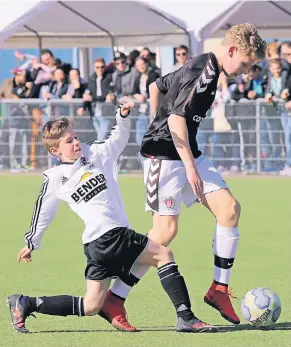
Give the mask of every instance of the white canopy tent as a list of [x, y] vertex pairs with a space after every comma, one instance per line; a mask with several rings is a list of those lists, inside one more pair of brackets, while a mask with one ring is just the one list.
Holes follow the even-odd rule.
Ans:
[[[9, 24], [0, 20], [0, 48], [23, 48], [44, 47], [48, 48], [93, 47], [128, 46], [173, 46], [181, 44], [191, 45], [193, 38], [187, 30], [184, 22], [142, 1], [37, 1], [21, 14], [15, 12], [15, 16], [10, 19]], [[14, 13], [13, 2], [10, 2], [10, 6], [0, 1], [0, 18], [10, 9]]]
[[291, 1], [241, 1], [234, 4], [217, 17], [211, 21], [199, 31], [199, 39], [202, 43], [209, 38], [222, 37], [231, 26], [238, 23], [253, 23], [257, 28], [261, 36], [266, 39], [278, 38], [283, 39], [291, 39]]

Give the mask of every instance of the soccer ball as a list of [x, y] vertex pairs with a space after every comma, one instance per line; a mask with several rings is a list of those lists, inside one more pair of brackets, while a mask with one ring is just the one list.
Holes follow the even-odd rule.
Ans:
[[268, 327], [274, 324], [278, 319], [281, 313], [281, 305], [279, 297], [271, 290], [267, 288], [255, 288], [246, 293], [242, 301], [241, 306], [241, 310], [242, 314], [247, 321], [254, 326], [259, 327]]

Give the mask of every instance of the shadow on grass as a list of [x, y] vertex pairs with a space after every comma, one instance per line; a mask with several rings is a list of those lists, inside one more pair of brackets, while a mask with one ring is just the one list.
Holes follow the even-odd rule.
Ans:
[[[254, 327], [248, 324], [234, 325], [221, 326], [217, 326], [219, 330], [219, 333], [227, 333], [245, 331], [265, 331], [263, 332], [274, 331], [291, 330], [291, 322], [287, 322], [285, 323], [277, 323], [272, 327], [268, 328], [264, 328]], [[41, 334], [62, 333], [117, 333], [120, 331], [114, 330], [97, 329], [95, 330], [85, 330], [77, 329], [75, 330], [47, 330], [41, 331], [31, 332], [31, 334]], [[136, 332], [175, 332], [175, 328], [172, 326], [151, 326], [147, 327], [142, 327]]]

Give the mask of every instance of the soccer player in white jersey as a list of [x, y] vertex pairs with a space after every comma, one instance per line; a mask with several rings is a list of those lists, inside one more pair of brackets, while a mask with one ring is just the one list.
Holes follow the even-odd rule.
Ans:
[[[146, 187], [146, 211], [151, 211], [153, 218], [153, 226], [148, 235], [150, 239], [166, 246], [174, 239], [178, 231], [178, 221], [182, 202], [188, 207], [199, 201], [210, 210], [216, 219], [216, 224], [213, 242], [214, 264], [214, 277], [213, 282], [204, 298], [206, 303], [219, 311], [223, 318], [235, 324], [239, 324], [240, 320], [235, 312], [229, 297], [230, 293], [228, 287], [231, 270], [234, 262], [239, 240], [239, 233], [238, 226], [241, 208], [239, 203], [231, 193], [226, 183], [213, 166], [198, 148], [196, 137], [199, 126], [206, 116], [215, 97], [218, 78], [221, 72], [232, 77], [246, 72], [251, 65], [264, 58], [266, 49], [266, 42], [262, 40], [254, 26], [250, 24], [239, 24], [230, 28], [221, 44], [211, 52], [195, 57], [178, 70], [159, 79], [151, 86], [150, 97], [156, 116], [144, 137], [140, 151], [144, 170], [144, 180]], [[146, 272], [148, 267], [137, 263], [133, 268], [130, 277], [116, 281], [108, 294], [108, 298], [103, 309], [109, 320], [121, 314], [124, 302], [132, 287]], [[195, 230], [195, 219], [189, 231], [204, 232], [203, 230]], [[162, 102], [158, 102], [159, 95], [164, 95]]]
[[[33, 251], [40, 247], [41, 239], [45, 230], [53, 219], [56, 212], [59, 200], [65, 201], [76, 214], [84, 221], [85, 227], [82, 238], [87, 264], [85, 275], [87, 282], [87, 290], [84, 298], [67, 295], [34, 297], [30, 297], [26, 295], [15, 294], [8, 297], [7, 301], [10, 311], [13, 328], [22, 333], [27, 333], [26, 319], [35, 312], [49, 315], [64, 316], [74, 315], [81, 316], [90, 316], [98, 314], [102, 306], [112, 278], [129, 276], [132, 267], [136, 262], [157, 267], [162, 286], [171, 300], [176, 310], [177, 318], [176, 331], [181, 332], [217, 332], [216, 328], [201, 321], [195, 316], [191, 309], [191, 305], [186, 285], [183, 278], [180, 274], [172, 253], [169, 249], [150, 240], [146, 236], [137, 233], [131, 229], [125, 213], [117, 179], [117, 160], [128, 141], [130, 132], [130, 119], [128, 115], [133, 103], [128, 103], [119, 108], [116, 115], [116, 125], [107, 139], [103, 142], [95, 142], [90, 145], [82, 145], [76, 136], [67, 118], [49, 121], [44, 125], [42, 133], [43, 142], [48, 151], [60, 159], [60, 165], [47, 170], [43, 174], [45, 179], [39, 196], [36, 202], [30, 230], [25, 236], [26, 246], [19, 252], [18, 261], [30, 262]], [[129, 331], [129, 327], [117, 321], [114, 325], [117, 329]]]

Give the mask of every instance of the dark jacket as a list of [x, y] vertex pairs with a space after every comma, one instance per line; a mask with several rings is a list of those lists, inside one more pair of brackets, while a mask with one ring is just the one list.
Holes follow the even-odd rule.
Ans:
[[[150, 70], [149, 69], [148, 78], [146, 82], [146, 86], [147, 98], [149, 98], [149, 85], [154, 82], [155, 82], [158, 77], [159, 79], [159, 75], [156, 71]], [[134, 82], [133, 93], [134, 94], [141, 94], [140, 90], [140, 86], [141, 74], [137, 76]]]
[[68, 85], [68, 83], [64, 82], [63, 83], [60, 89], [58, 91], [57, 88], [58, 82], [54, 80], [49, 83], [49, 92], [52, 94], [53, 98], [60, 98], [67, 93]]
[[112, 74], [108, 73], [105, 72], [101, 81], [102, 96], [97, 96], [97, 85], [96, 80], [98, 75], [94, 72], [90, 77], [88, 83], [88, 90], [90, 91], [90, 95], [92, 95], [92, 101], [103, 102], [105, 101], [107, 94], [115, 92], [112, 83]]

